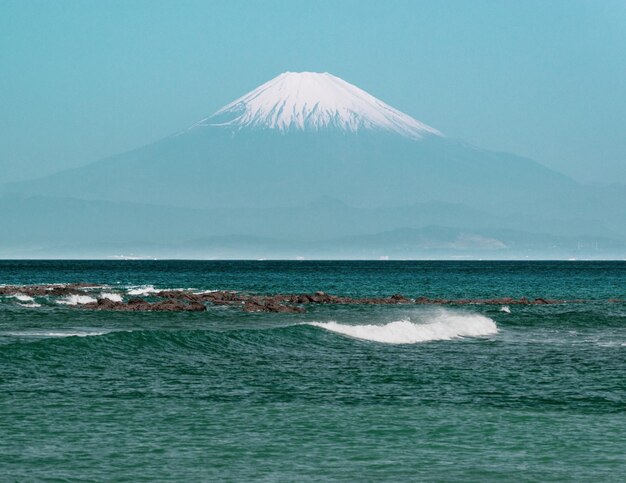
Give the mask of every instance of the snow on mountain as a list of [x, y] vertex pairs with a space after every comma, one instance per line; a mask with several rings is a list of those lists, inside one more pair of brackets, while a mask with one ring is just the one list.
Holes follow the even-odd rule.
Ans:
[[238, 129], [249, 128], [274, 129], [284, 132], [294, 130], [313, 130], [336, 129], [352, 132], [363, 130], [374, 130], [391, 132], [415, 139], [420, 139], [427, 135], [442, 136], [439, 131], [397, 110], [352, 84], [328, 73], [300, 72], [285, 72], [225, 106], [209, 117], [199, 122], [192, 127], [209, 126], [226, 126]]

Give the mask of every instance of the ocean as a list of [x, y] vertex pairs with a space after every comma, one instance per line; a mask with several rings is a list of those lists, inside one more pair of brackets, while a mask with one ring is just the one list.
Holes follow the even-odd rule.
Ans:
[[502, 297], [556, 299], [559, 303], [531, 305], [456, 304], [444, 305], [307, 305], [305, 313], [246, 313], [236, 306], [209, 306], [206, 312], [120, 312], [83, 310], [79, 299], [11, 294], [0, 296], [0, 480], [215, 481], [622, 481], [626, 480], [626, 262], [344, 261], [0, 261], [0, 285], [88, 283], [108, 286], [98, 290], [125, 298], [161, 289], [228, 290], [257, 294], [325, 292], [350, 297], [389, 296], [398, 293], [410, 298], [480, 299]]

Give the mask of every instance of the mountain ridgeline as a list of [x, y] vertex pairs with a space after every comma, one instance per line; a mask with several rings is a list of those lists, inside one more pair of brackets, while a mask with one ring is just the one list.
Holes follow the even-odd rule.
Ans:
[[[584, 186], [527, 158], [480, 149], [446, 137], [441, 132], [395, 109], [353, 85], [327, 73], [284, 73], [183, 131], [155, 143], [75, 169], [31, 181], [3, 185], [0, 204], [9, 228], [0, 242], [0, 255], [15, 256], [18, 244], [23, 256], [53, 255], [63, 249], [96, 256], [109, 256], [116, 250], [133, 250], [150, 256], [237, 257], [362, 257], [395, 256], [409, 258], [460, 256], [520, 257], [623, 256], [626, 237], [626, 191], [619, 186], [610, 191]], [[78, 220], [68, 227], [67, 217]]]

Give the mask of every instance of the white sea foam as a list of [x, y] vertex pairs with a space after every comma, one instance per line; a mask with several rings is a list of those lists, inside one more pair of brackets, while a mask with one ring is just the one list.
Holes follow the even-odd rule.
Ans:
[[142, 295], [147, 295], [158, 292], [160, 290], [155, 289], [153, 285], [148, 285], [144, 286], [134, 287], [128, 290], [128, 295], [133, 295], [137, 296]]
[[[132, 286], [127, 289], [127, 294], [130, 295], [141, 296], [145, 296], [163, 291], [193, 291], [197, 288], [168, 288], [170, 287], [162, 288], [156, 288], [152, 285], [145, 285], [143, 286]], [[209, 291], [199, 292], [200, 293], [207, 293], [212, 292], [210, 289]]]
[[29, 331], [9, 332], [1, 333], [0, 335], [19, 337], [70, 337], [74, 336], [78, 337], [97, 336], [104, 335], [113, 331], [103, 330], [69, 330], [67, 331]]
[[439, 340], [448, 340], [463, 337], [472, 337], [490, 335], [497, 333], [498, 329], [495, 322], [491, 319], [480, 314], [458, 313], [444, 310], [429, 314], [423, 321], [417, 323], [407, 319], [395, 321], [382, 325], [352, 325], [333, 322], [313, 322], [309, 324], [321, 328], [355, 338], [377, 342], [395, 344], [409, 344]]
[[122, 302], [123, 300], [122, 296], [119, 294], [106, 292], [108, 293], [103, 293], [101, 294], [101, 298], [110, 300], [114, 302]]
[[616, 341], [608, 341], [604, 342], [596, 342], [596, 346], [597, 345], [601, 347], [626, 347], [626, 342]]
[[86, 295], [71, 295], [57, 301], [57, 303], [65, 305], [73, 305], [71, 306], [86, 304], [96, 302], [98, 301], [94, 298]]
[[509, 313], [510, 315], [511, 311], [510, 307], [505, 305], [506, 306], [502, 306], [500, 309], [501, 312], [508, 313]]
[[11, 296], [22, 302], [33, 302], [34, 300], [34, 298], [30, 296], [22, 294], [15, 294]]
[[18, 305], [23, 307], [30, 308], [36, 308], [41, 307], [41, 304], [39, 304], [35, 302], [32, 302], [28, 303], [19, 303]]

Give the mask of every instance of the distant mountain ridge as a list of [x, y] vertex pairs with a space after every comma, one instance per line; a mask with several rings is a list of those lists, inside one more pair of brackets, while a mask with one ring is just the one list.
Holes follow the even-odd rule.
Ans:
[[600, 229], [596, 235], [584, 235], [576, 219], [559, 223], [549, 220], [528, 233], [526, 219], [496, 217], [464, 206], [432, 202], [403, 207], [367, 209], [353, 208], [336, 200], [324, 199], [303, 207], [242, 210], [203, 210], [139, 204], [38, 197], [20, 198], [0, 198], [0, 209], [4, 229], [0, 238], [0, 258], [42, 258], [54, 257], [104, 258], [124, 255], [175, 258], [377, 258], [385, 256], [396, 258], [478, 257], [483, 258], [570, 258], [619, 257], [626, 248], [626, 240]]

